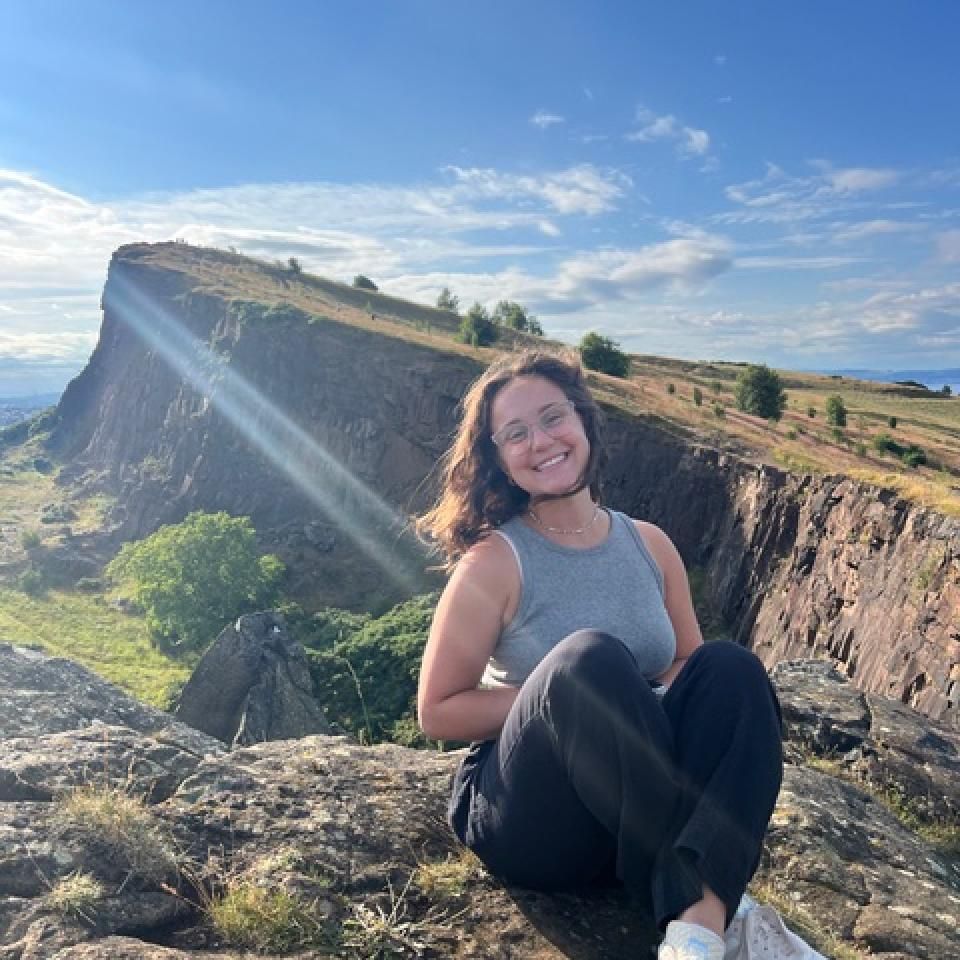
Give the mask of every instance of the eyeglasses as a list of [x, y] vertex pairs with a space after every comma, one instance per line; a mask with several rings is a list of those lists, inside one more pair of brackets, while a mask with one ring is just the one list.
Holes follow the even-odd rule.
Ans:
[[552, 437], [562, 432], [569, 424], [574, 414], [575, 406], [571, 400], [551, 404], [542, 410], [534, 425], [519, 420], [509, 423], [491, 435], [492, 442], [503, 451], [519, 451], [531, 443], [535, 426]]

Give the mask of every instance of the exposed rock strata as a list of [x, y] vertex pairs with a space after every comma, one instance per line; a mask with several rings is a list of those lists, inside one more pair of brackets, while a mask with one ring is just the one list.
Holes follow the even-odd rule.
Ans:
[[[271, 460], [272, 423], [267, 414], [246, 418], [271, 443], [258, 447], [230, 424], [235, 375], [299, 424], [298, 448], [280, 450], [287, 465], [313, 443], [402, 512], [425, 501], [423, 482], [452, 435], [456, 403], [480, 367], [468, 358], [291, 310], [253, 322], [231, 284], [238, 257], [174, 245], [122, 247], [110, 265], [100, 340], [87, 369], [69, 386], [60, 405], [56, 444], [72, 462], [62, 477], [117, 493], [121, 501], [113, 517], [118, 538], [140, 537], [196, 508], [252, 515], [256, 526], [290, 566], [303, 597], [346, 605], [400, 599], [419, 580], [424, 559], [397, 555], [378, 568], [375, 558], [397, 545], [396, 531], [369, 510], [369, 500], [323, 457], [308, 459], [307, 493]], [[606, 488], [611, 505], [661, 524], [677, 542], [688, 564], [704, 569], [714, 604], [768, 665], [790, 657], [829, 658], [862, 687], [958, 725], [960, 693], [960, 524], [876, 488], [837, 478], [794, 477], [768, 467], [759, 468], [678, 437], [653, 421], [612, 411]], [[192, 387], [154, 336], [160, 328], [174, 341], [185, 333], [212, 349], [211, 372], [192, 370], [201, 387]], [[329, 531], [320, 539], [290, 534], [307, 528]], [[211, 279], [203, 287], [189, 271], [202, 268]], [[251, 265], [246, 286], [266, 283]], [[331, 298], [329, 317], [340, 310]]]
[[[26, 783], [28, 792], [0, 794], [0, 959], [7, 960], [102, 960], [130, 957], [172, 960], [203, 956], [238, 959], [250, 954], [222, 943], [190, 904], [191, 886], [129, 876], [109, 855], [101, 858], [56, 824], [54, 798], [67, 786], [85, 780], [101, 786], [125, 766], [137, 772], [136, 792], [157, 776], [165, 785], [151, 797], [157, 827], [168, 831], [193, 882], [218, 885], [243, 877], [304, 898], [334, 939], [346, 922], [401, 899], [402, 941], [396, 955], [435, 958], [636, 960], [654, 935], [617, 889], [549, 896], [504, 887], [476, 868], [463, 889], [441, 896], [416, 873], [418, 866], [441, 862], [455, 849], [442, 818], [450, 776], [458, 757], [385, 745], [369, 749], [327, 735], [271, 742], [224, 753], [218, 742], [195, 733], [190, 750], [169, 751], [171, 735], [185, 745], [178, 723], [161, 728], [151, 713], [67, 662], [0, 646], [0, 703], [16, 701], [28, 721], [2, 720], [8, 737], [0, 742], [0, 784]], [[960, 954], [960, 870], [907, 829], [869, 793], [846, 781], [849, 775], [910, 791], [917, 782], [905, 761], [913, 755], [933, 784], [943, 785], [947, 807], [956, 811], [960, 788], [955, 773], [960, 737], [894, 704], [865, 698], [843, 678], [820, 665], [786, 664], [777, 671], [792, 756], [810, 752], [839, 757], [849, 772], [841, 779], [804, 766], [789, 765], [757, 882], [803, 909], [825, 932], [878, 960], [947, 960]], [[88, 908], [89, 920], [62, 918], [45, 897], [50, 885], [78, 868], [94, 872], [104, 882], [105, 896]], [[112, 721], [122, 714], [142, 728], [98, 726], [88, 695], [96, 688]], [[318, 947], [287, 951], [298, 959], [330, 956]], [[32, 691], [12, 690], [10, 678], [31, 677]]]

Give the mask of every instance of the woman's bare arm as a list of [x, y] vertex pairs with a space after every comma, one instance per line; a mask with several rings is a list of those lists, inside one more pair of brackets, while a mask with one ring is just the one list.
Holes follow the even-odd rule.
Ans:
[[675, 546], [666, 534], [656, 526], [647, 522], [635, 521], [644, 541], [657, 563], [664, 577], [664, 602], [676, 635], [677, 647], [674, 661], [666, 671], [657, 678], [661, 684], [668, 685], [682, 669], [690, 655], [704, 642], [694, 609], [687, 574], [682, 560]]
[[498, 734], [518, 693], [517, 688], [476, 689], [486, 664], [497, 643], [508, 612], [515, 604], [519, 583], [516, 561], [508, 545], [498, 536], [490, 536], [476, 545], [460, 560], [440, 598], [423, 657], [418, 692], [418, 715], [421, 728], [430, 738], [449, 740], [480, 740], [493, 738]]

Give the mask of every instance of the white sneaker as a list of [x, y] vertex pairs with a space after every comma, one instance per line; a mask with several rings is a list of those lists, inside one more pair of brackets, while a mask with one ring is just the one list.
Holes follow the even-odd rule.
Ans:
[[667, 926], [664, 940], [659, 947], [658, 960], [724, 960], [724, 941], [715, 933], [697, 924], [678, 921], [671, 921]]
[[723, 960], [828, 960], [798, 936], [788, 929], [775, 909], [766, 905], [760, 905], [745, 893], [737, 911], [725, 934]]

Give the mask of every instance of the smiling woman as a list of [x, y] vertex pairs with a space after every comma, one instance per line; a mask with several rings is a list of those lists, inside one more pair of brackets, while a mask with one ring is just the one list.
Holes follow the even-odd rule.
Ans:
[[423, 659], [418, 696], [419, 723], [430, 738], [474, 741], [455, 778], [448, 818], [455, 833], [496, 874], [513, 883], [541, 889], [561, 889], [616, 876], [665, 930], [660, 960], [720, 960], [739, 934], [733, 921], [755, 867], [782, 776], [778, 704], [764, 668], [753, 654], [729, 642], [703, 643], [682, 561], [666, 534], [653, 525], [600, 506], [599, 472], [603, 459], [603, 419], [576, 356], [529, 352], [503, 358], [488, 369], [466, 394], [459, 434], [446, 459], [440, 502], [418, 525], [442, 546], [451, 575], [437, 607]]

